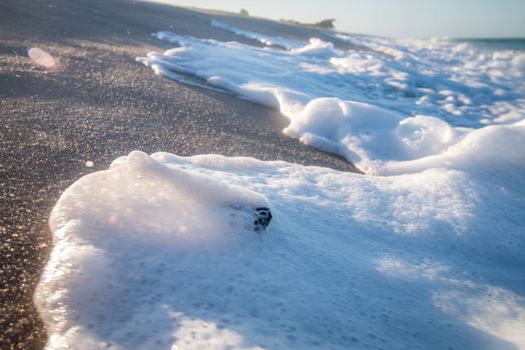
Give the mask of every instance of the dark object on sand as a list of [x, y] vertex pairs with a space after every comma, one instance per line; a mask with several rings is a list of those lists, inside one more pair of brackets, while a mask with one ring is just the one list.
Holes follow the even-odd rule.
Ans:
[[260, 232], [265, 230], [270, 223], [272, 218], [271, 210], [269, 208], [265, 207], [257, 207], [259, 208], [255, 208], [255, 215], [254, 228], [255, 232]]

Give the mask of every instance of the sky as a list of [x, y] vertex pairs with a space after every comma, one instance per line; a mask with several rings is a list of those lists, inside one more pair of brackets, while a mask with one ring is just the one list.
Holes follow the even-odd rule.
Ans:
[[525, 0], [307, 0], [218, 0], [160, 0], [178, 5], [239, 12], [241, 8], [246, 9], [251, 15], [273, 19], [291, 19], [310, 23], [329, 18], [335, 18], [336, 29], [349, 32], [396, 37], [445, 37], [460, 38], [525, 37]]

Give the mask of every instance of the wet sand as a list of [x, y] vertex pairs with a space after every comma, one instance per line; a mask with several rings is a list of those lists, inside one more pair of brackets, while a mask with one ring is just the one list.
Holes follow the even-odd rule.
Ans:
[[[163, 30], [220, 40], [233, 40], [257, 44], [209, 26], [211, 19], [217, 18], [255, 30], [264, 26], [265, 32], [305, 39], [313, 35], [315, 30], [216, 12], [200, 12], [163, 5], [119, 0], [53, 0], [47, 1], [3, 0], [0, 6], [0, 348], [40, 349], [46, 341], [44, 328], [33, 307], [32, 294], [51, 247], [51, 239], [47, 226], [49, 212], [62, 192], [79, 177], [93, 171], [107, 168], [112, 160], [135, 149], [147, 152], [166, 151], [185, 156], [206, 153], [217, 153], [229, 156], [250, 156], [265, 160], [278, 159], [301, 164], [325, 166], [345, 171], [355, 171], [352, 165], [340, 158], [303, 145], [283, 135], [282, 130], [287, 123], [278, 112], [237, 98], [228, 94], [180, 84], [154, 75], [151, 70], [134, 61], [135, 57], [168, 47], [151, 36], [152, 32]], [[55, 71], [49, 71], [32, 63], [26, 54], [29, 47], [40, 47], [59, 59], [61, 64]], [[86, 168], [85, 161], [94, 161], [94, 167]]]

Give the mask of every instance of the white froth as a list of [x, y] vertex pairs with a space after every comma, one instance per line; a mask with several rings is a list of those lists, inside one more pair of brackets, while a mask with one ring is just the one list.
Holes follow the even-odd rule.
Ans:
[[[373, 177], [278, 162], [263, 162], [248, 158], [228, 158], [213, 155], [184, 158], [165, 153], [146, 155], [135, 151], [106, 170], [83, 177], [63, 194], [50, 216], [55, 245], [34, 298], [47, 325], [50, 339], [47, 347], [87, 349], [106, 347], [128, 349], [205, 348], [212, 349], [288, 348], [293, 349], [441, 348], [488, 349], [525, 348], [521, 333], [513, 331], [525, 327], [522, 272], [525, 241], [522, 236], [525, 179], [523, 164], [517, 164], [510, 154], [494, 167], [489, 159], [482, 158], [461, 170], [437, 169], [401, 176]], [[251, 217], [242, 208], [271, 205], [274, 219], [266, 232], [257, 234], [250, 229]], [[483, 152], [491, 143], [477, 140]]]
[[[161, 32], [156, 34], [158, 38], [178, 44], [179, 48], [161, 53], [152, 53], [138, 60], [154, 68], [159, 73], [178, 80], [176, 72], [188, 73], [202, 79], [210, 84], [233, 92], [246, 99], [278, 109], [290, 120], [290, 125], [283, 132], [317, 148], [342, 155], [366, 172], [385, 174], [384, 164], [394, 161], [411, 160], [438, 155], [461, 140], [470, 131], [465, 128], [477, 128], [489, 124], [512, 124], [522, 119], [525, 112], [525, 85], [522, 77], [521, 54], [510, 50], [491, 51], [468, 44], [435, 39], [431, 41], [387, 39], [328, 34], [368, 49], [343, 51], [335, 48], [333, 43], [314, 38], [310, 42], [286, 51], [269, 48], [259, 48], [232, 42], [224, 43]], [[217, 27], [245, 36], [241, 29], [214, 22]], [[250, 32], [252, 37], [263, 37], [262, 34]]]
[[[338, 39], [369, 47], [370, 51], [342, 51], [319, 39], [288, 50], [252, 47], [233, 42], [223, 43], [160, 32], [156, 37], [176, 43], [181, 47], [138, 59], [170, 79], [182, 79], [181, 72], [201, 78], [190, 83], [214, 85], [256, 102], [280, 109], [291, 122], [283, 132], [304, 142], [351, 159], [370, 175], [361, 175], [286, 163], [208, 155], [185, 158], [166, 153], [145, 154], [137, 151], [114, 161], [110, 169], [85, 176], [65, 191], [51, 213], [50, 223], [55, 245], [35, 294], [35, 302], [47, 326], [49, 349], [263, 349], [525, 349], [525, 277], [523, 224], [525, 220], [525, 127], [521, 57], [512, 52], [485, 52], [472, 46], [445, 41], [403, 41], [339, 35]], [[266, 232], [253, 232], [253, 208], [269, 207], [274, 217]]]

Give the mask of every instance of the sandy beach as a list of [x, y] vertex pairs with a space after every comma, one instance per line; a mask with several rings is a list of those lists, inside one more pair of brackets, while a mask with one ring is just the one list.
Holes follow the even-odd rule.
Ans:
[[[325, 166], [345, 171], [356, 170], [342, 158], [305, 146], [281, 133], [286, 122], [278, 112], [237, 98], [233, 95], [181, 84], [153, 75], [151, 70], [135, 61], [135, 57], [166, 48], [166, 44], [150, 36], [153, 31], [164, 30], [225, 41], [234, 40], [258, 44], [209, 26], [211, 19], [227, 16], [231, 23], [242, 22], [245, 27], [265, 26], [266, 32], [306, 39], [314, 30], [220, 13], [205, 13], [158, 4], [116, 0], [74, 1], [58, 0], [45, 1], [7, 0], [0, 4], [0, 240], [0, 348], [42, 348], [47, 335], [32, 305], [33, 291], [51, 247], [51, 239], [47, 226], [49, 212], [63, 191], [82, 175], [106, 168], [113, 159], [137, 149], [147, 152], [166, 151], [185, 156], [206, 153], [215, 153], [231, 156], [250, 156], [265, 160], [284, 160], [300, 164]], [[48, 70], [31, 62], [26, 51], [32, 47], [38, 47], [52, 54], [60, 63], [56, 69]], [[86, 167], [87, 160], [93, 162], [93, 167]]]

